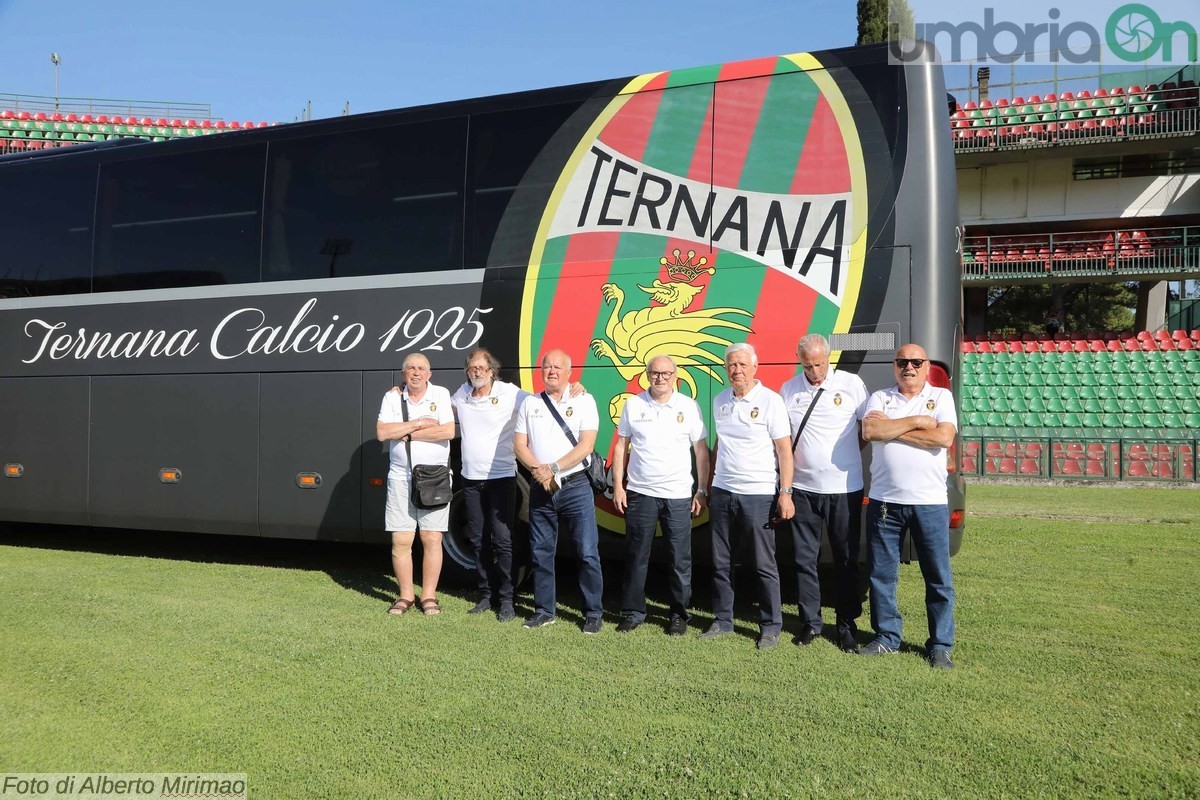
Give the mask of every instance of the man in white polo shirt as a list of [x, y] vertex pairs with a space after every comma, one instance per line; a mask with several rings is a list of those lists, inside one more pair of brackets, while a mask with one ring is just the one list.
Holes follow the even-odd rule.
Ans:
[[421, 353], [410, 353], [405, 357], [402, 368], [404, 379], [403, 389], [393, 388], [384, 395], [377, 423], [377, 439], [390, 442], [390, 464], [384, 522], [392, 537], [392, 561], [400, 595], [388, 612], [399, 616], [416, 605], [411, 546], [419, 529], [423, 548], [421, 611], [427, 615], [442, 613], [435, 593], [442, 564], [442, 536], [448, 525], [448, 505], [437, 509], [421, 509], [416, 507], [411, 498], [411, 465], [449, 465], [450, 442], [455, 436], [455, 427], [449, 391], [430, 382], [431, 371], [428, 359]]
[[897, 350], [893, 364], [897, 385], [875, 392], [869, 399], [863, 423], [863, 438], [872, 442], [871, 482], [867, 515], [871, 618], [876, 638], [857, 652], [869, 656], [898, 652], [901, 642], [901, 618], [897, 604], [897, 586], [901, 544], [906, 531], [912, 538], [925, 584], [929, 635], [926, 645], [928, 661], [935, 668], [952, 669], [950, 654], [954, 640], [954, 593], [950, 566], [947, 479], [947, 449], [953, 442], [958, 427], [951, 391], [928, 384], [930, 364], [924, 348], [910, 343]]
[[[697, 402], [676, 390], [677, 365], [669, 356], [658, 356], [649, 360], [645, 371], [651, 388], [626, 400], [618, 426], [618, 438], [613, 457], [613, 504], [618, 513], [625, 514], [627, 547], [622, 595], [622, 621], [616, 630], [623, 633], [636, 629], [646, 618], [645, 582], [656, 525], [661, 524], [671, 558], [668, 636], [682, 636], [686, 631], [691, 595], [691, 515], [699, 515], [706, 504], [709, 458], [705, 427]], [[631, 447], [629, 456], [628, 487], [624, 484], [627, 445]], [[697, 480], [693, 484], [692, 453], [695, 457]]]
[[516, 493], [516, 463], [513, 446], [517, 409], [529, 394], [513, 384], [498, 379], [501, 364], [487, 349], [477, 348], [468, 355], [465, 367], [468, 379], [454, 394], [452, 401], [461, 434], [462, 486], [467, 538], [473, 546], [481, 599], [467, 614], [478, 614], [496, 608], [499, 622], [514, 620], [513, 546], [511, 533]]
[[788, 409], [794, 446], [793, 499], [795, 514], [791, 525], [796, 563], [800, 630], [794, 641], [797, 645], [806, 646], [823, 632], [818, 564], [823, 529], [827, 529], [834, 565], [835, 604], [838, 645], [847, 652], [856, 648], [856, 619], [863, 613], [858, 593], [858, 563], [861, 528], [863, 484], [860, 426], [868, 397], [865, 385], [857, 374], [829, 369], [830, 346], [824, 336], [813, 333], [800, 338], [796, 354], [803, 373], [785, 382], [780, 392]]
[[[535, 614], [523, 624], [527, 628], [540, 628], [554, 623], [557, 618], [555, 560], [560, 525], [575, 541], [580, 586], [583, 597], [584, 634], [597, 634], [602, 629], [602, 580], [593, 492], [582, 463], [592, 454], [600, 423], [594, 397], [584, 394], [573, 398], [570, 394], [571, 359], [563, 350], [551, 350], [543, 356], [541, 370], [545, 391], [524, 399], [519, 410], [513, 439], [517, 460], [531, 472], [533, 482], [530, 488], [530, 542], [533, 567]], [[573, 445], [563, 429], [564, 424], [577, 443]]]
[[750, 540], [758, 579], [760, 622], [759, 650], [776, 647], [782, 627], [779, 572], [776, 561], [775, 532], [770, 514], [777, 490], [779, 519], [791, 519], [794, 511], [791, 495], [793, 466], [788, 415], [782, 398], [755, 379], [759, 359], [749, 343], [735, 343], [726, 350], [725, 367], [731, 385], [713, 400], [715, 426], [718, 439], [710, 502], [714, 582], [714, 612], [716, 620], [699, 638], [712, 639], [733, 632], [734, 593], [733, 588], [734, 555], [740, 541]]

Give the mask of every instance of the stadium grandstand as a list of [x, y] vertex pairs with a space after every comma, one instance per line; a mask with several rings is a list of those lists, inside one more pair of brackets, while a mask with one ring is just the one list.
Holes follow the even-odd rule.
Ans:
[[[1064, 82], [1010, 82], [1006, 91], [994, 92], [986, 67], [966, 87], [951, 90], [957, 103], [951, 121], [958, 171], [963, 237], [964, 331], [960, 393], [964, 473], [981, 476], [1193, 482], [1200, 480], [1196, 456], [1200, 425], [1200, 301], [1195, 297], [1200, 271], [1200, 90], [1194, 65], [1149, 71], [1104, 73]], [[1053, 301], [1044, 327], [1040, 309], [1029, 309], [1037, 330], [991, 330], [987, 307], [1007, 290], [1027, 284], [1049, 285], [1056, 302], [1070, 287], [1116, 282], [1138, 287], [1132, 329], [1119, 331], [1074, 330], [1072, 315]]]
[[274, 123], [259, 121], [229, 121], [212, 118], [210, 106], [202, 104], [152, 101], [129, 101], [86, 98], [59, 98], [28, 95], [0, 94], [0, 155], [69, 146], [81, 143], [133, 137], [157, 142], [267, 126]]

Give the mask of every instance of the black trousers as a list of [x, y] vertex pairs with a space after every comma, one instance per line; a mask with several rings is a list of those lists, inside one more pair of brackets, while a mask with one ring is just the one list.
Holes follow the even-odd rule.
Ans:
[[669, 582], [671, 594], [670, 615], [688, 619], [687, 610], [691, 603], [691, 498], [660, 498], [629, 491], [627, 495], [628, 505], [625, 516], [626, 522], [627, 545], [622, 593], [622, 614], [641, 623], [646, 618], [646, 603], [645, 586], [651, 550], [657, 525], [661, 524], [664, 537], [668, 545], [671, 561]]
[[770, 513], [774, 500], [774, 495], [739, 495], [714, 486], [710, 503], [710, 515], [714, 584], [713, 609], [717, 622], [722, 629], [733, 630], [734, 589], [734, 555], [740, 544], [747, 541], [751, 546], [757, 578], [761, 634], [778, 634], [782, 628], [779, 570], [776, 560], [776, 532], [770, 521]]
[[798, 610], [802, 626], [810, 626], [818, 631], [822, 629], [820, 588], [818, 576], [818, 561], [823, 530], [828, 530], [834, 573], [834, 605], [838, 627], [855, 630], [854, 621], [863, 614], [858, 592], [858, 565], [861, 529], [863, 491], [843, 494], [823, 494], [800, 491], [793, 492], [795, 514], [791, 525], [795, 555], [798, 595]]
[[495, 602], [513, 602], [513, 548], [511, 531], [514, 517], [516, 477], [506, 477], [486, 480], [463, 479], [463, 494], [467, 528], [466, 533], [474, 551], [479, 588], [482, 594]]

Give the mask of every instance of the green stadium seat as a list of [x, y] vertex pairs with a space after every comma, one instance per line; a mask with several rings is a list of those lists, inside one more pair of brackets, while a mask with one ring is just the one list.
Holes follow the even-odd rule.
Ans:
[[1100, 421], [1104, 428], [1118, 428], [1122, 427], [1122, 416], [1115, 414], [1104, 414]]
[[1108, 425], [1106, 420], [1106, 427], [1115, 427], [1138, 428], [1144, 427], [1143, 415], [1135, 412], [1128, 412], [1121, 416], [1119, 425], [1113, 426]]
[[1103, 400], [1100, 411], [1096, 413], [1121, 413], [1123, 410], [1121, 402], [1117, 398], [1109, 397]]
[[1062, 400], [1058, 397], [1050, 397], [1046, 402], [1045, 408], [1049, 412], [1058, 413], [1062, 413], [1066, 411]]
[[1046, 413], [1042, 415], [1042, 422], [1044, 427], [1056, 428], [1063, 425], [1062, 415], [1057, 413]]
[[1118, 384], [1116, 377], [1110, 373], [1095, 374], [1096, 383], [1098, 387], [1116, 387]]
[[1043, 385], [1054, 387], [1063, 387], [1062, 376], [1056, 373], [1052, 373], [1043, 376]]
[[1171, 399], [1171, 400], [1175, 399], [1175, 394], [1177, 387], [1172, 385], [1173, 386], [1155, 386], [1155, 397], [1161, 401]]
[[994, 411], [1002, 414], [1010, 411], [1009, 403], [1006, 397], [995, 397], [989, 406], [991, 411]]
[[1046, 411], [1046, 407], [1045, 403], [1039, 395], [1027, 398], [1026, 407], [1030, 412], [1043, 413]]
[[1181, 407], [1179, 402], [1173, 398], [1160, 398], [1161, 409], [1163, 413], [1177, 414], [1181, 413]]
[[1162, 408], [1157, 398], [1152, 397], [1144, 400], [1141, 409], [1143, 413], [1156, 413], [1161, 412]]
[[1014, 413], [1010, 413], [1004, 416], [1004, 426], [1012, 428], [1022, 427], [1022, 421], [1020, 415]]
[[1189, 413], [1184, 416], [1184, 427], [1194, 429], [1200, 429], [1200, 413]]
[[[1153, 383], [1155, 387], [1172, 386], [1176, 383], [1176, 376], [1164, 371], [1153, 373]], [[1186, 379], [1186, 373], [1181, 375]]]
[[1181, 412], [1189, 415], [1194, 414], [1200, 414], [1200, 400], [1195, 397], [1180, 398], [1180, 408]]
[[1081, 427], [1085, 425], [1085, 423], [1078, 413], [1065, 413], [1061, 415], [1060, 423], [1062, 427], [1073, 428]]
[[1164, 413], [1162, 416], [1162, 423], [1161, 427], [1169, 429], [1180, 429], [1185, 427], [1184, 419], [1179, 413]]
[[1009, 406], [1011, 411], [1016, 413], [1023, 414], [1030, 411], [1023, 398], [1018, 397], [1009, 400]]
[[1161, 413], [1153, 412], [1155, 413], [1144, 413], [1142, 416], [1142, 427], [1157, 429], [1164, 427], [1164, 419]]
[[1140, 399], [1149, 399], [1154, 397], [1154, 386], [1150, 385], [1139, 385], [1134, 388], [1134, 396]]
[[1098, 414], [1104, 412], [1102, 405], [1098, 399], [1094, 398], [1083, 400], [1083, 412]]
[[1101, 396], [1094, 385], [1081, 385], [1077, 390], [1077, 396], [1082, 400], [1098, 399]]
[[987, 414], [985, 422], [986, 425], [992, 427], [1005, 427], [1004, 415], [995, 412], [991, 412]]
[[1021, 416], [1023, 426], [1027, 428], [1038, 428], [1042, 426], [1043, 420], [1042, 415], [1027, 412]]

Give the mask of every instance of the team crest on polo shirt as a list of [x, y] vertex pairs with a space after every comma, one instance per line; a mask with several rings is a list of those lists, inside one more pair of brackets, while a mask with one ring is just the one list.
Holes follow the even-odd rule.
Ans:
[[834, 394], [833, 402], [835, 406], [840, 406], [842, 403], [842, 396], [839, 392]]
[[573, 408], [569, 406], [566, 410], [565, 415], [567, 417], [571, 417], [573, 414]]
[[498, 397], [491, 397], [490, 401], [492, 405], [498, 405]]
[[929, 399], [925, 406], [927, 410], [932, 411], [934, 410], [936, 405], [934, 399]]
[[752, 419], [756, 419], [759, 415], [759, 410], [757, 406], [751, 410], [750, 417]]
[[679, 412], [676, 417], [676, 422], [682, 424], [684, 421], [684, 414], [681, 412]]
[[429, 408], [431, 412], [435, 412], [437, 411], [437, 407], [436, 403], [431, 403]]

